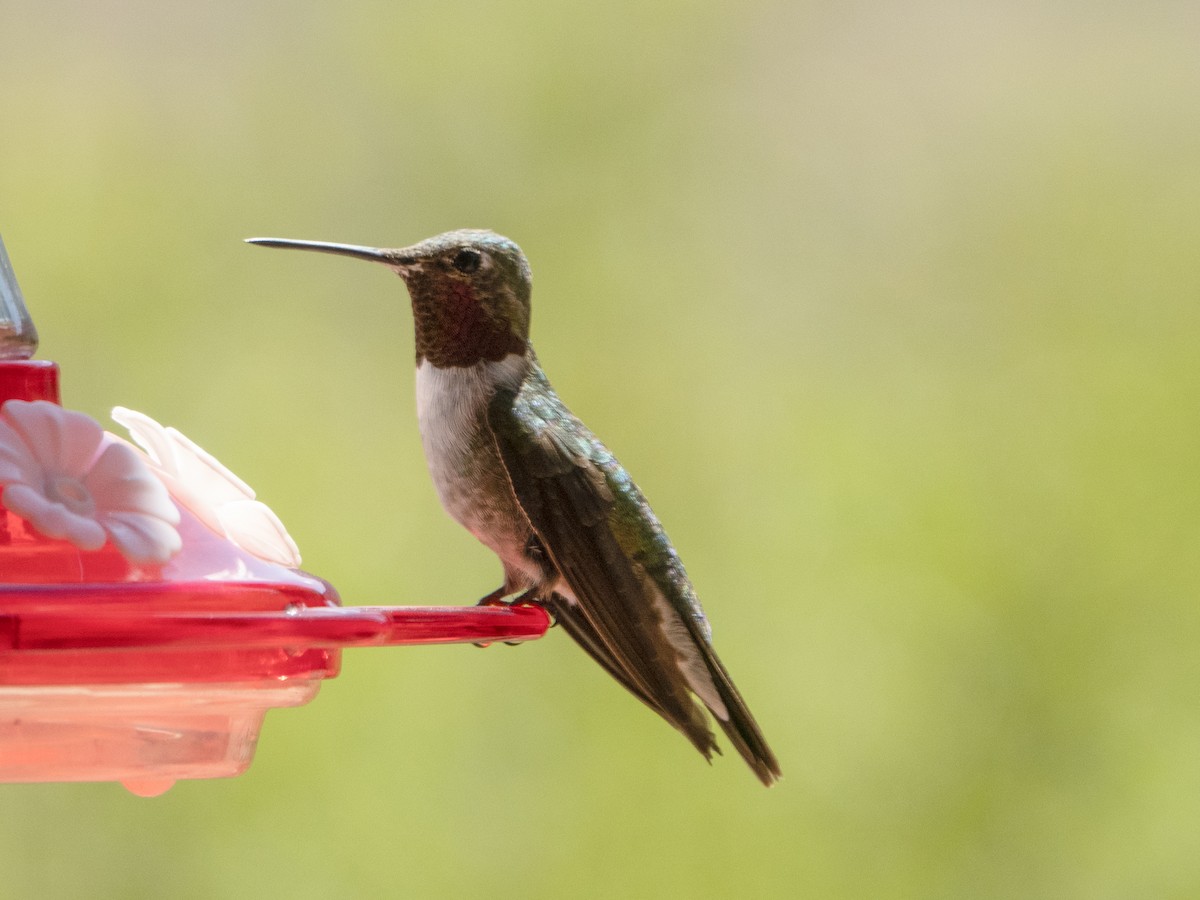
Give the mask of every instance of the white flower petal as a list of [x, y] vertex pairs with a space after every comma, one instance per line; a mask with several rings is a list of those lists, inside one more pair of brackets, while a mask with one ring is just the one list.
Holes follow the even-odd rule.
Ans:
[[302, 563], [298, 548], [278, 517], [268, 506], [254, 499], [225, 504], [219, 509], [220, 522], [228, 537], [239, 546], [262, 559], [296, 569]]
[[135, 512], [153, 516], [172, 524], [178, 524], [179, 514], [161, 481], [152, 475], [132, 448], [124, 444], [114, 442], [108, 444], [84, 479], [84, 483], [95, 499], [98, 509]]
[[176, 429], [163, 426], [144, 414], [118, 406], [111, 411], [113, 419], [128, 428], [131, 436], [161, 470], [187, 486], [188, 490], [207, 496], [210, 503], [256, 498], [250, 487], [216, 459]]
[[173, 427], [166, 427], [166, 432], [174, 442], [181, 462], [181, 475], [189, 480], [194, 480], [198, 486], [203, 483], [205, 489], [224, 500], [255, 499], [255, 493], [248, 485], [214, 457]]
[[172, 524], [157, 517], [135, 512], [116, 512], [105, 514], [101, 519], [114, 544], [130, 562], [143, 565], [160, 565], [166, 562], [182, 548], [182, 542], [178, 532]]
[[0, 419], [0, 483], [9, 483], [13, 482], [32, 483], [42, 480], [42, 471], [28, 447], [15, 430]]
[[137, 563], [164, 562], [180, 548], [180, 538], [173, 525], [179, 521], [178, 511], [162, 483], [151, 472], [133, 448], [106, 436], [98, 423], [87, 416], [46, 401], [11, 401], [0, 407], [0, 482], [6, 482], [0, 501], [40, 533], [52, 539], [65, 539], [86, 552], [101, 549], [109, 538], [128, 559]]
[[115, 407], [111, 412], [112, 418], [127, 429], [135, 443], [142, 448], [157, 466], [172, 475], [176, 474], [178, 470], [173, 447], [162, 426], [151, 418], [139, 412], [121, 407]]
[[135, 411], [117, 406], [112, 413], [114, 420], [128, 428], [133, 439], [147, 453], [173, 498], [215, 532], [263, 560], [294, 568], [300, 565], [300, 556], [296, 545], [276, 515], [264, 504], [255, 500], [255, 493], [250, 487], [211, 455], [174, 428], [164, 427], [151, 418]]
[[84, 413], [68, 410], [48, 401], [30, 401], [10, 400], [4, 404], [0, 413], [21, 437], [43, 468], [74, 477], [80, 477], [86, 472], [93, 459], [103, 437], [103, 432], [98, 423]]
[[107, 537], [104, 528], [94, 519], [71, 512], [66, 506], [50, 500], [29, 485], [11, 484], [4, 488], [2, 496], [3, 506], [31, 524], [41, 534], [51, 539], [66, 540], [85, 551], [99, 550], [104, 544]]

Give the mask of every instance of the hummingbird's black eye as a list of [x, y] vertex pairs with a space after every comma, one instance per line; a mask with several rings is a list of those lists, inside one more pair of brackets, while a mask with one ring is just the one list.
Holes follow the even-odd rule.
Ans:
[[475, 273], [479, 269], [482, 262], [482, 254], [476, 250], [467, 248], [459, 251], [452, 260], [452, 266], [458, 271], [464, 274], [470, 274]]

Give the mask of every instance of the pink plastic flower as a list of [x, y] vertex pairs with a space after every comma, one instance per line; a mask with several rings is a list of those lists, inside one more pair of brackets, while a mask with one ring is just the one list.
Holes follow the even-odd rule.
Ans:
[[297, 546], [276, 514], [257, 498], [252, 489], [211, 455], [174, 428], [164, 426], [144, 414], [118, 406], [111, 411], [113, 419], [127, 428], [134, 441], [142, 448], [173, 497], [213, 531], [259, 559], [296, 569], [302, 563]]
[[0, 503], [48, 538], [66, 540], [82, 550], [98, 550], [109, 540], [127, 560], [137, 565], [165, 564], [183, 545], [175, 527], [180, 516], [163, 485], [130, 447], [106, 436], [99, 424], [88, 416], [45, 401], [8, 400], [0, 409]]

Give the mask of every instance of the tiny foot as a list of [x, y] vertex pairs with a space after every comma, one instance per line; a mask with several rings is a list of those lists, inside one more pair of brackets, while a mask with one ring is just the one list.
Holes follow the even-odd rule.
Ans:
[[[476, 606], [499, 606], [503, 607], [533, 605], [541, 606], [534, 598], [536, 593], [531, 589], [519, 593], [515, 592], [506, 592], [505, 588], [501, 587], [482, 598], [477, 602]], [[488, 647], [495, 642], [488, 641], [484, 642], [474, 642], [474, 646], [482, 648]], [[526, 641], [504, 641], [507, 646], [519, 646]]]
[[505, 606], [509, 604], [504, 600], [509, 594], [503, 586], [486, 595], [477, 602], [476, 606]]
[[[506, 607], [510, 604], [506, 599], [510, 594], [503, 585], [485, 596], [477, 602], [476, 606], [493, 607]], [[484, 648], [491, 646], [493, 641], [484, 641], [480, 642], [473, 642], [475, 647]]]

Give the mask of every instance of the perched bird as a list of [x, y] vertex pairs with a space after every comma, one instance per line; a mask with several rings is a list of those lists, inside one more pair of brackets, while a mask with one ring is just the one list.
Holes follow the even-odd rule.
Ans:
[[764, 785], [781, 776], [777, 760], [711, 644], [710, 629], [682, 563], [639, 489], [610, 452], [559, 399], [541, 368], [529, 339], [532, 271], [516, 243], [489, 231], [460, 229], [399, 249], [269, 238], [249, 238], [249, 243], [332, 253], [381, 263], [398, 273], [409, 290], [415, 322], [417, 412], [424, 451], [441, 502], [449, 514], [500, 557], [505, 583], [481, 603], [517, 597], [544, 605], [561, 625], [610, 675], [683, 734], [707, 758], [719, 750], [698, 697]]

